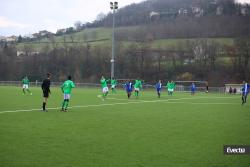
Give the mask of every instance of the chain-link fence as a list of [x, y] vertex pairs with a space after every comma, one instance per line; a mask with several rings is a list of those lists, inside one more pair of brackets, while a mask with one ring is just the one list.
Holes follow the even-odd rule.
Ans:
[[[0, 86], [22, 86], [22, 82], [18, 81], [0, 81]], [[100, 85], [101, 84], [89, 83], [75, 83], [76, 87], [99, 87]], [[43, 82], [31, 82], [28, 84], [32, 87], [40, 87], [42, 83]], [[54, 87], [61, 86], [62, 82], [51, 82], [51, 86]]]
[[[102, 86], [100, 84], [92, 83], [75, 83], [76, 87], [85, 88], [89, 88], [93, 87], [94, 88], [98, 88]], [[22, 86], [22, 82], [18, 81], [0, 81], [0, 86], [20, 86], [20, 87]], [[226, 89], [225, 87], [209, 87], [209, 92], [221, 93], [225, 93]], [[178, 85], [176, 85], [175, 91], [180, 92], [189, 92], [190, 90], [190, 86]], [[146, 90], [151, 90], [155, 89], [155, 85], [147, 84], [143, 84], [143, 89]], [[42, 83], [43, 82], [30, 82], [30, 86], [33, 87], [40, 87]], [[61, 82], [51, 82], [51, 86], [54, 87], [58, 87], [63, 83]], [[196, 90], [199, 92], [206, 92], [206, 87], [196, 87]], [[124, 88], [124, 84], [123, 83], [119, 83], [117, 86], [117, 88], [122, 89]], [[163, 86], [163, 90], [165, 87], [166, 86]]]

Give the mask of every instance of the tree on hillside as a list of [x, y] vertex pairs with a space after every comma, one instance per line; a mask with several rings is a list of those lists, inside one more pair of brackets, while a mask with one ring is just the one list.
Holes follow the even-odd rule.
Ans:
[[74, 42], [74, 34], [70, 34], [70, 38], [72, 43]]
[[19, 35], [17, 41], [17, 43], [21, 43], [23, 39], [21, 35]]
[[72, 27], [70, 27], [66, 29], [66, 32], [67, 34], [72, 33], [74, 32], [74, 28]]
[[239, 69], [242, 74], [242, 79], [249, 79], [249, 75], [250, 69], [249, 64], [250, 66], [250, 39], [244, 38], [237, 38], [239, 39], [235, 39], [234, 44], [235, 44], [237, 57], [238, 57]]
[[101, 13], [98, 14], [96, 18], [97, 21], [99, 21], [103, 20], [106, 16], [105, 14], [101, 12]]

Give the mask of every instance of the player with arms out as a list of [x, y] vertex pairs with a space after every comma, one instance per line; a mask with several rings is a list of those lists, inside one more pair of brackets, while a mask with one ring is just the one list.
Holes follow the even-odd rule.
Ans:
[[44, 98], [43, 100], [42, 111], [46, 111], [47, 113], [46, 107], [47, 101], [49, 97], [49, 94], [51, 94], [50, 87], [50, 79], [51, 77], [50, 73], [47, 73], [47, 78], [43, 80], [41, 87], [43, 92], [43, 96]]
[[138, 79], [136, 80], [135, 81], [134, 87], [135, 93], [136, 98], [140, 97], [139, 96], [140, 89], [142, 88], [142, 84], [141, 80]]
[[108, 91], [107, 81], [108, 82], [111, 80], [106, 80], [103, 75], [100, 81], [102, 89], [102, 94], [103, 92], [102, 96], [104, 101], [106, 97], [107, 97], [109, 89]]
[[26, 77], [22, 79], [23, 89], [22, 88], [23, 92], [23, 96], [24, 95], [26, 94], [26, 90], [30, 95], [32, 95], [31, 91], [29, 89], [29, 80], [27, 76], [24, 76]]
[[68, 80], [67, 80], [61, 85], [61, 89], [63, 93], [64, 97], [64, 102], [63, 100], [61, 111], [67, 112], [67, 108], [69, 103], [69, 100], [71, 96], [71, 92], [72, 88], [75, 88], [75, 84], [74, 83], [71, 79], [71, 76], [68, 76]]
[[117, 80], [113, 78], [111, 80], [111, 84], [112, 94], [116, 94], [116, 92]]
[[158, 96], [159, 99], [161, 95], [162, 83], [160, 79], [156, 84], [156, 86], [155, 86]]

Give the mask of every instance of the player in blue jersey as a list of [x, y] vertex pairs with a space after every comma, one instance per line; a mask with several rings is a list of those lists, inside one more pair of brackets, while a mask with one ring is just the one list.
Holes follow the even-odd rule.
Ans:
[[159, 99], [161, 95], [162, 83], [160, 79], [156, 84], [155, 86], [158, 96]]
[[243, 106], [246, 102], [248, 93], [249, 93], [250, 86], [247, 82], [243, 81], [242, 94], [242, 104]]
[[192, 83], [190, 88], [191, 90], [191, 95], [194, 95], [196, 90], [196, 87], [194, 83]]
[[125, 88], [127, 93], [128, 99], [131, 97], [131, 94], [133, 90], [133, 83], [132, 82], [128, 80], [125, 84]]

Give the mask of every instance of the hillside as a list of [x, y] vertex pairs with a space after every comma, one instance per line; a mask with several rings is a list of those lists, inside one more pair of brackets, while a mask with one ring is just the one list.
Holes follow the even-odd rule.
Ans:
[[18, 50], [24, 50], [25, 48], [29, 48], [39, 52], [43, 50], [43, 48], [48, 46], [51, 50], [54, 46], [60, 47], [64, 47], [65, 45], [70, 46], [85, 45], [87, 42], [94, 46], [99, 45], [105, 45], [111, 38], [111, 29], [109, 28], [93, 28], [89, 29], [86, 29], [79, 32], [68, 34], [67, 34], [60, 36], [54, 36], [50, 38], [44, 38], [30, 42], [26, 42], [18, 43], [16, 47], [17, 47]]
[[[115, 53], [116, 53], [115, 76], [118, 78], [136, 78], [138, 76], [148, 82], [154, 82], [160, 78], [164, 79], [183, 80], [208, 80], [211, 85], [222, 85], [228, 82], [234, 82], [238, 83], [244, 80], [248, 80], [250, 71], [250, 24], [249, 5], [243, 5], [235, 4], [233, 0], [173, 0], [149, 0], [138, 4], [133, 4], [118, 10], [116, 19], [117, 23], [115, 36], [116, 40]], [[19, 79], [20, 76], [29, 74], [34, 79], [41, 78], [41, 74], [48, 72], [53, 73], [54, 81], [59, 81], [64, 80], [67, 74], [71, 74], [78, 82], [98, 82], [101, 75], [110, 76], [110, 70], [111, 44], [112, 30], [109, 20], [112, 15], [110, 14], [101, 20], [82, 26], [82, 30], [68, 32], [61, 34], [52, 35], [27, 42], [21, 42], [13, 45], [7, 44], [0, 47], [0, 79], [7, 80]], [[154, 16], [149, 18], [151, 11], [154, 11]]]
[[[179, 39], [176, 41], [181, 41], [187, 39], [219, 39], [223, 38], [230, 39], [242, 37], [250, 37], [250, 5], [244, 5], [235, 3], [234, 0], [149, 0], [136, 4], [132, 4], [118, 10], [116, 14], [116, 40], [127, 43], [145, 41], [151, 41], [151, 46], [154, 47], [167, 48], [172, 46], [169, 41], [175, 41], [170, 39]], [[112, 19], [112, 15], [110, 12], [107, 16], [100, 20], [88, 23], [82, 25], [77, 32], [70, 28], [70, 33], [57, 34], [48, 38], [41, 37], [28, 43], [22, 42], [17, 45], [17, 50], [22, 50], [26, 47], [32, 48], [37, 51], [41, 51], [43, 47], [51, 48], [57, 46], [57, 47], [81, 45], [87, 42], [93, 46], [102, 45], [106, 45], [110, 46]]]
[[[76, 33], [68, 34], [61, 36], [55, 36], [52, 38], [45, 38], [31, 42], [25, 42], [16, 44], [17, 50], [22, 51], [28, 48], [34, 51], [42, 52], [44, 48], [48, 46], [51, 51], [55, 46], [58, 47], [73, 46], [86, 45], [86, 43], [94, 47], [97, 46], [107, 46], [111, 47], [111, 38], [112, 28], [107, 28], [101, 27], [103, 28], [94, 28], [86, 29]], [[177, 49], [179, 44], [184, 43], [188, 41], [194, 41], [200, 39], [206, 39], [220, 43], [222, 45], [233, 45], [233, 38], [227, 38], [219, 37], [217, 38], [174, 38], [158, 39], [154, 39], [150, 40], [150, 46], [153, 48], [166, 49], [170, 49], [172, 48]], [[146, 26], [131, 26], [129, 27], [120, 27], [116, 29], [117, 41], [122, 43], [125, 47], [130, 45], [132, 43], [136, 42], [140, 42], [140, 40], [136, 40], [136, 38], [132, 38], [132, 34], [136, 34], [138, 31], [146, 28]], [[123, 34], [128, 34], [126, 38], [122, 38]]]

